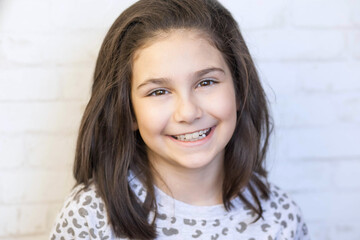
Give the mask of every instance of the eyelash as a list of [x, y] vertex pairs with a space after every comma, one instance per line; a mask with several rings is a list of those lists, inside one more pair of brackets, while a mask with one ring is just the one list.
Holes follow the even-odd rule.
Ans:
[[[198, 87], [208, 87], [213, 85], [217, 83], [215, 80], [211, 79], [205, 79], [201, 81], [195, 86]], [[157, 89], [153, 91], [148, 94], [147, 96], [161, 96], [166, 94], [170, 92], [169, 91], [164, 89]], [[203, 84], [205, 83], [205, 85], [201, 85]]]
[[[213, 85], [217, 83], [215, 80], [211, 79], [205, 79], [201, 81], [197, 84], [197, 87], [207, 87]], [[204, 85], [200, 85], [202, 84], [204, 84], [202, 83], [208, 83]]]

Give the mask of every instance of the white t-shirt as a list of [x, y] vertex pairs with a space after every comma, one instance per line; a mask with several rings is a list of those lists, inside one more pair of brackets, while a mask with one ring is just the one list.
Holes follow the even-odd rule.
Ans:
[[[224, 205], [208, 206], [194, 206], [178, 201], [167, 195], [159, 189], [155, 188], [159, 214], [156, 220], [156, 227], [158, 235], [157, 239], [167, 240], [172, 239], [207, 239], [211, 240], [230, 239], [259, 240], [309, 240], [308, 231], [300, 210], [296, 203], [290, 199], [288, 195], [274, 185], [270, 185], [270, 200], [260, 199], [264, 210], [263, 217], [254, 223], [252, 223], [256, 216], [255, 212], [250, 209], [238, 198], [232, 200], [233, 207], [229, 212], [225, 210]], [[83, 186], [76, 187], [68, 198], [55, 223], [51, 235], [51, 240], [60, 239], [96, 239], [107, 240], [124, 238], [116, 238], [114, 233], [108, 222], [107, 215], [104, 203], [98, 194], [94, 184], [91, 184], [88, 189], [83, 190], [76, 194]], [[147, 192], [136, 178], [130, 182], [130, 186], [140, 199], [143, 201]], [[245, 196], [250, 196], [246, 189], [244, 192]]]

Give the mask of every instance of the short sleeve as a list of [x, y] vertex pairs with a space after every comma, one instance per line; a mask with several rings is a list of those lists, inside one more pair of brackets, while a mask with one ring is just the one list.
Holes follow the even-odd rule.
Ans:
[[85, 189], [80, 185], [73, 190], [71, 194], [65, 202], [64, 206], [57, 217], [50, 235], [51, 240], [85, 239], [101, 239], [103, 240], [110, 239], [111, 233], [106, 214], [105, 206], [99, 195], [97, 193], [95, 186], [91, 185]]

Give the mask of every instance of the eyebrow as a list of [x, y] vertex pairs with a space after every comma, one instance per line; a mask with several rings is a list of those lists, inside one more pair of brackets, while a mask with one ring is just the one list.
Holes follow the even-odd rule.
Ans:
[[[166, 84], [170, 81], [169, 80], [168, 78], [151, 78], [149, 79], [148, 79], [139, 85], [137, 88], [138, 89], [146, 85], [151, 84], [156, 84], [161, 85]], [[225, 71], [221, 68], [214, 67], [210, 67], [210, 68], [203, 69], [198, 71], [194, 73], [195, 78], [199, 78], [211, 72], [213, 72], [217, 71], [222, 73], [225, 74]]]

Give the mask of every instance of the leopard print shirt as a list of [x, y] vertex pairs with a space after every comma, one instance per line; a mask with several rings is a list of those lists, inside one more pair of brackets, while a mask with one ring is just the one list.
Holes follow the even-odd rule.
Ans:
[[[223, 205], [209, 206], [193, 206], [176, 200], [167, 195], [159, 189], [155, 187], [155, 193], [157, 197], [159, 217], [156, 220], [156, 226], [159, 239], [167, 240], [172, 239], [207, 239], [211, 240], [230, 239], [259, 240], [309, 240], [308, 231], [300, 210], [294, 201], [292, 201], [288, 195], [276, 186], [270, 185], [271, 194], [269, 200], [261, 199], [261, 202], [264, 209], [264, 213], [263, 217], [254, 223], [252, 223], [256, 216], [255, 212], [244, 205], [238, 198], [232, 200], [233, 208], [229, 212], [224, 209]], [[108, 222], [108, 219], [104, 203], [97, 192], [95, 185], [93, 184], [83, 191], [81, 185], [75, 188], [65, 203], [54, 225], [51, 235], [51, 240], [90, 239], [108, 240], [113, 239], [128, 239], [126, 238], [117, 238]], [[134, 179], [130, 184], [133, 190], [142, 201], [144, 200], [146, 191], [138, 180]], [[243, 194], [250, 195], [246, 190]]]

